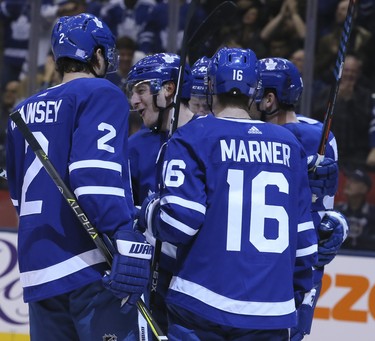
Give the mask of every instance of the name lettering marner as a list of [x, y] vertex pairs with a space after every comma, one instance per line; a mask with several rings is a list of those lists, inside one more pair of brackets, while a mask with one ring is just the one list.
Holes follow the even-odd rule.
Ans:
[[232, 160], [236, 162], [265, 162], [285, 165], [290, 167], [290, 146], [284, 143], [268, 141], [248, 141], [231, 139], [229, 143], [224, 140], [220, 140], [221, 156], [222, 161]]
[[[41, 101], [30, 103], [20, 108], [20, 113], [24, 120], [27, 124], [40, 123], [52, 123], [57, 122], [58, 114], [60, 108], [62, 103], [62, 99], [55, 101], [49, 100], [45, 101]], [[12, 121], [12, 128], [14, 129], [15, 125]]]

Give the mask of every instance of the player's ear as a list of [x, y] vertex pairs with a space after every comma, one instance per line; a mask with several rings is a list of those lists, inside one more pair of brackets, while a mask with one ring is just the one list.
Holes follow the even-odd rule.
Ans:
[[269, 91], [265, 97], [266, 97], [266, 104], [267, 108], [269, 108], [273, 106], [276, 102], [276, 97], [274, 93], [270, 92]]
[[173, 96], [176, 90], [176, 86], [174, 82], [170, 81], [163, 85], [165, 92], [166, 97], [168, 97], [168, 98]]

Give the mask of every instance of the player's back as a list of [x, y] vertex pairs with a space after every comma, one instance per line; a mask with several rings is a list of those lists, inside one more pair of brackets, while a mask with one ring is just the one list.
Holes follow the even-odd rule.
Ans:
[[[81, 205], [95, 225], [105, 226], [110, 229], [126, 220], [130, 221], [130, 216], [125, 197], [121, 212], [116, 212], [116, 222], [105, 213], [118, 198], [108, 193], [98, 196], [83, 191], [94, 183], [122, 192], [128, 186], [127, 153], [123, 146], [122, 139], [112, 139], [117, 134], [127, 136], [126, 113], [127, 103], [125, 98], [118, 89], [107, 80], [94, 78], [80, 78], [46, 90], [22, 102], [17, 108], [62, 178], [79, 199]], [[21, 250], [28, 250], [28, 254], [19, 256], [21, 279], [26, 300], [35, 300], [64, 292], [101, 278], [101, 273], [106, 266], [103, 258], [69, 206], [28, 145], [19, 131], [12, 122], [9, 127], [7, 166], [9, 177], [9, 185], [12, 199], [20, 215], [19, 230], [19, 244]], [[84, 254], [86, 258], [86, 265], [82, 266], [77, 262], [73, 264], [68, 262]], [[108, 98], [112, 101], [113, 109], [108, 108]], [[115, 112], [120, 106], [125, 112]]]
[[308, 207], [311, 194], [308, 188], [306, 158], [303, 150], [294, 135], [281, 127], [257, 121], [238, 119], [223, 119], [207, 116], [196, 120], [179, 129], [169, 142], [166, 154], [167, 161], [164, 193], [161, 202], [165, 213], [172, 216], [173, 220], [165, 219], [167, 235], [171, 242], [182, 241], [184, 245], [180, 247], [179, 270], [171, 283], [168, 302], [184, 307], [215, 322], [242, 328], [268, 329], [287, 328], [295, 323], [294, 289], [292, 280], [296, 257], [302, 248], [311, 248], [310, 252], [299, 258], [302, 267], [306, 267], [306, 290], [311, 288], [310, 268], [314, 261], [315, 236]]

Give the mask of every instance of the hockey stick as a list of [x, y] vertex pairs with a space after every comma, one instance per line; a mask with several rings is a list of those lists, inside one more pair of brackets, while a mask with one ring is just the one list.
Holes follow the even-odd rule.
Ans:
[[181, 50], [180, 55], [180, 60], [179, 71], [177, 81], [176, 90], [174, 98], [174, 109], [170, 125], [169, 138], [178, 127], [178, 122], [182, 87], [184, 76], [188, 46], [187, 45], [187, 35], [192, 17], [196, 8], [197, 4], [199, 0], [192, 0], [189, 6], [188, 12], [186, 18], [184, 30]]
[[[78, 203], [76, 197], [66, 185], [61, 177], [58, 173], [39, 143], [23, 119], [19, 111], [16, 111], [10, 114], [10, 117], [16, 125], [36, 155], [51, 178], [54, 182], [68, 204], [71, 208], [83, 227], [89, 235], [97, 247], [102, 253], [107, 263], [111, 266], [113, 258], [113, 255], [104, 242], [97, 229], [93, 226], [84, 212]], [[162, 331], [146, 306], [144, 302], [141, 299], [137, 301], [137, 308], [149, 325], [156, 338], [161, 341], [168, 340], [167, 336]]]
[[221, 28], [222, 22], [233, 16], [236, 12], [238, 8], [234, 2], [230, 1], [226, 1], [218, 5], [199, 26], [194, 32], [189, 39], [187, 37], [190, 30], [189, 26], [194, 9], [195, 9], [197, 0], [192, 0], [188, 12], [185, 25], [182, 46], [180, 54], [180, 62], [176, 93], [175, 92], [174, 100], [175, 106], [171, 121], [169, 136], [171, 136], [178, 126], [178, 122], [180, 102], [184, 74], [187, 55], [188, 57], [189, 50], [205, 43], [215, 32]]
[[[179, 70], [176, 88], [176, 93], [173, 100], [174, 104], [174, 108], [170, 123], [169, 134], [169, 138], [177, 128], [178, 124], [179, 111], [180, 103], [180, 95], [182, 88], [183, 81], [186, 63], [187, 49], [186, 47], [187, 43], [187, 34], [189, 27], [190, 22], [196, 8], [198, 0], [192, 0], [189, 6], [188, 11], [186, 18], [183, 36], [182, 46], [180, 55], [180, 59]], [[152, 259], [151, 270], [152, 278], [151, 282], [150, 295], [150, 304], [151, 312], [154, 305], [156, 296], [158, 283], [160, 264], [160, 259], [162, 246], [162, 242], [157, 238], [155, 239], [154, 254]], [[157, 167], [161, 167], [158, 156]], [[164, 147], [163, 145], [159, 152], [159, 156]], [[158, 176], [156, 176], [156, 181], [159, 182]]]
[[[190, 32], [190, 22], [198, 2], [198, 0], [192, 0], [189, 6], [184, 29], [183, 40], [180, 55], [180, 61], [179, 70], [176, 88], [176, 92], [174, 98], [174, 109], [170, 124], [169, 137], [174, 133], [178, 126], [178, 122], [181, 98], [182, 87], [187, 57], [189, 49], [204, 43], [206, 39], [212, 35], [220, 28], [223, 20], [233, 15], [237, 10], [237, 6], [231, 1], [226, 1], [217, 6], [199, 26], [194, 32], [188, 40], [188, 32]], [[155, 296], [157, 288], [159, 274], [160, 258], [162, 243], [160, 240], [156, 239], [155, 244], [154, 255], [152, 263], [152, 277], [150, 297], [150, 307], [152, 307], [155, 301]]]
[[349, 38], [353, 27], [355, 11], [357, 2], [357, 0], [350, 0], [343, 28], [342, 34], [340, 40], [338, 54], [334, 70], [335, 83], [333, 85], [330, 90], [328, 104], [323, 124], [323, 128], [320, 143], [318, 151], [320, 162], [324, 157], [327, 142], [329, 137], [330, 129], [333, 117], [334, 109], [336, 101], [341, 79], [344, 63], [348, 45]]
[[[217, 6], [208, 16], [198, 27], [192, 35], [187, 43], [188, 49], [187, 55], [190, 63], [196, 62], [195, 61], [194, 55], [193, 51], [197, 54], [202, 47], [218, 32], [223, 25], [230, 22], [234, 15], [238, 12], [239, 8], [234, 2], [230, 1], [225, 1]], [[215, 42], [215, 46], [219, 46], [220, 40], [219, 42]], [[201, 55], [195, 57], [203, 57]], [[211, 45], [211, 50], [213, 47]]]

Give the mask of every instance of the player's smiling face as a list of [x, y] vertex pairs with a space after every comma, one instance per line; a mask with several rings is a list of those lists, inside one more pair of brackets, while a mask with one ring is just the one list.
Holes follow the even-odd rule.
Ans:
[[158, 117], [159, 112], [154, 104], [153, 100], [153, 96], [150, 90], [150, 86], [148, 82], [141, 82], [134, 86], [130, 98], [130, 102], [133, 109], [137, 110], [141, 117], [145, 126], [150, 128], [156, 125]]

